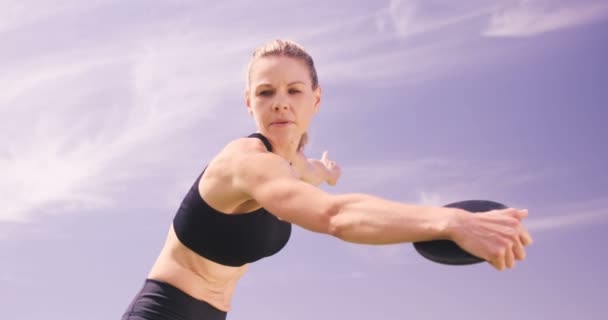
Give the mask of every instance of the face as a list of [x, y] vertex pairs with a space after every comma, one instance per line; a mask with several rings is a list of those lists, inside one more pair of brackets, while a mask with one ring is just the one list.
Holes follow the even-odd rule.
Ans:
[[297, 59], [280, 56], [271, 56], [258, 59], [252, 66], [249, 79], [249, 86], [246, 92], [246, 103], [248, 111], [254, 118], [259, 132], [270, 137], [278, 142], [286, 140], [298, 142], [302, 134], [308, 130], [313, 116], [318, 110], [321, 94], [321, 88], [313, 89], [309, 70], [305, 63]]

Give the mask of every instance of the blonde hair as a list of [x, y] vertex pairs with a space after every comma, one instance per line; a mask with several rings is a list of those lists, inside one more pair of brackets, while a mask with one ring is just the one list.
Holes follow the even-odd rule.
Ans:
[[[247, 70], [247, 88], [249, 88], [251, 70], [254, 63], [260, 58], [272, 56], [282, 56], [300, 60], [300, 61], [304, 62], [308, 69], [310, 74], [312, 89], [316, 89], [318, 86], [318, 78], [313, 59], [306, 51], [305, 49], [294, 41], [281, 39], [276, 39], [255, 49], [251, 57]], [[308, 133], [304, 132], [301, 138], [298, 147], [298, 151], [301, 151], [308, 142]]]
[[304, 48], [295, 42], [290, 40], [276, 39], [255, 49], [252, 55], [247, 69], [248, 73], [247, 86], [249, 86], [251, 69], [256, 60], [264, 57], [275, 56], [283, 56], [301, 60], [308, 67], [310, 75], [312, 87], [315, 90], [318, 86], [318, 78], [313, 59], [306, 51]]

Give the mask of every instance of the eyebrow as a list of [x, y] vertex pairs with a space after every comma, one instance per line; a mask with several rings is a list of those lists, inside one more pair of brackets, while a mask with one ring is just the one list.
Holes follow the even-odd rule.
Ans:
[[[268, 83], [263, 83], [256, 86], [256, 89], [259, 89], [261, 87], [272, 87], [272, 85]], [[305, 85], [306, 83], [302, 81], [295, 81], [290, 83], [286, 86], [290, 86], [296, 84], [301, 84]]]

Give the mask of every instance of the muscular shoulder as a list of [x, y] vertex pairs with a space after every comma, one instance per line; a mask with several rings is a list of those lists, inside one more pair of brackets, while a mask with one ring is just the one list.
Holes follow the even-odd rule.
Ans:
[[211, 161], [208, 166], [201, 182], [201, 194], [209, 193], [218, 194], [214, 190], [222, 190], [221, 194], [231, 193], [238, 198], [247, 197], [249, 188], [261, 181], [265, 180], [272, 179], [278, 176], [295, 176], [286, 160], [275, 154], [268, 151], [261, 140], [254, 138], [240, 138], [229, 142]]
[[235, 188], [251, 196], [253, 191], [272, 181], [287, 179], [288, 180], [297, 179], [298, 173], [290, 165], [288, 161], [278, 155], [268, 151], [262, 142], [258, 139], [237, 139], [229, 144], [226, 148], [226, 155], [230, 155]]
[[268, 153], [262, 143], [258, 139], [240, 138], [227, 143], [224, 147], [208, 164], [198, 186], [199, 192], [202, 198], [213, 207], [221, 211], [231, 211], [242, 202], [248, 199], [247, 195], [234, 186], [237, 179], [239, 163], [243, 162], [246, 158], [256, 154]]
[[259, 154], [268, 153], [263, 143], [259, 139], [245, 138], [240, 138], [231, 141], [215, 156], [209, 164], [210, 170], [213, 167], [221, 167], [222, 172], [230, 173], [234, 173], [234, 167], [238, 165], [238, 163], [249, 157]]

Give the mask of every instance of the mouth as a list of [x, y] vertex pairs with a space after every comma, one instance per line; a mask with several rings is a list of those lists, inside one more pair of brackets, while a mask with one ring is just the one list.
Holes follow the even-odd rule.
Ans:
[[294, 123], [290, 121], [276, 121], [271, 123], [271, 126], [284, 126]]

